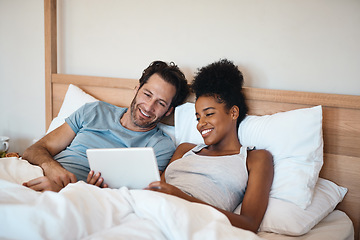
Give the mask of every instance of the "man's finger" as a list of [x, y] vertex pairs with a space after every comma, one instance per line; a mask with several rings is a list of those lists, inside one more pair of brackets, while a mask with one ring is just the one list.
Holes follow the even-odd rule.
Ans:
[[30, 180], [27, 182], [23, 183], [24, 186], [30, 187], [38, 184], [42, 182], [42, 179], [45, 177], [40, 177], [38, 178], [37, 178]]

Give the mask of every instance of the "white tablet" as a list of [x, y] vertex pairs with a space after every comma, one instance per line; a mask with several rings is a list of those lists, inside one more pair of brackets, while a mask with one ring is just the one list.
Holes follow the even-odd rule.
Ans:
[[107, 183], [110, 188], [119, 188], [125, 186], [131, 189], [142, 189], [148, 186], [148, 184], [154, 181], [160, 181], [160, 177], [157, 163], [153, 148], [149, 147], [140, 147], [138, 148], [125, 148], [87, 149], [86, 153], [89, 161], [90, 169], [96, 172], [100, 172], [102, 177], [104, 178], [104, 182]]

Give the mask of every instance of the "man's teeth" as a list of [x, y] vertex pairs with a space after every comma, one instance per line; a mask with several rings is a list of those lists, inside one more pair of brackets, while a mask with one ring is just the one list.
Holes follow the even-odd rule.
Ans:
[[202, 135], [206, 134], [212, 131], [212, 129], [207, 129], [202, 131]]
[[140, 112], [147, 117], [151, 117], [145, 113], [140, 109]]

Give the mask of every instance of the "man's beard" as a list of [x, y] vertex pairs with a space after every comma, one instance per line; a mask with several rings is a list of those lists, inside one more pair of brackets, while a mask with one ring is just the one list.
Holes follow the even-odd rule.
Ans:
[[143, 121], [139, 119], [136, 118], [137, 114], [136, 115], [135, 111], [139, 111], [139, 108], [137, 108], [138, 104], [137, 106], [136, 102], [134, 98], [133, 100], [130, 107], [131, 109], [130, 108], [131, 121], [138, 127], [146, 129], [155, 127], [156, 126], [159, 121], [160, 123], [161, 118], [158, 118], [152, 119], [150, 117], [149, 121]]

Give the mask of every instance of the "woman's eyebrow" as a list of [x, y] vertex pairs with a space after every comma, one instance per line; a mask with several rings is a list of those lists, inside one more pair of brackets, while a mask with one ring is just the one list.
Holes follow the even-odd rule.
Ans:
[[[208, 107], [206, 108], [205, 108], [201, 111], [204, 112], [208, 110], [213, 110], [216, 108], [212, 107]], [[199, 115], [199, 113], [197, 112], [195, 112], [195, 115]]]
[[213, 107], [208, 107], [204, 109], [202, 110], [204, 111], [216, 109]]

